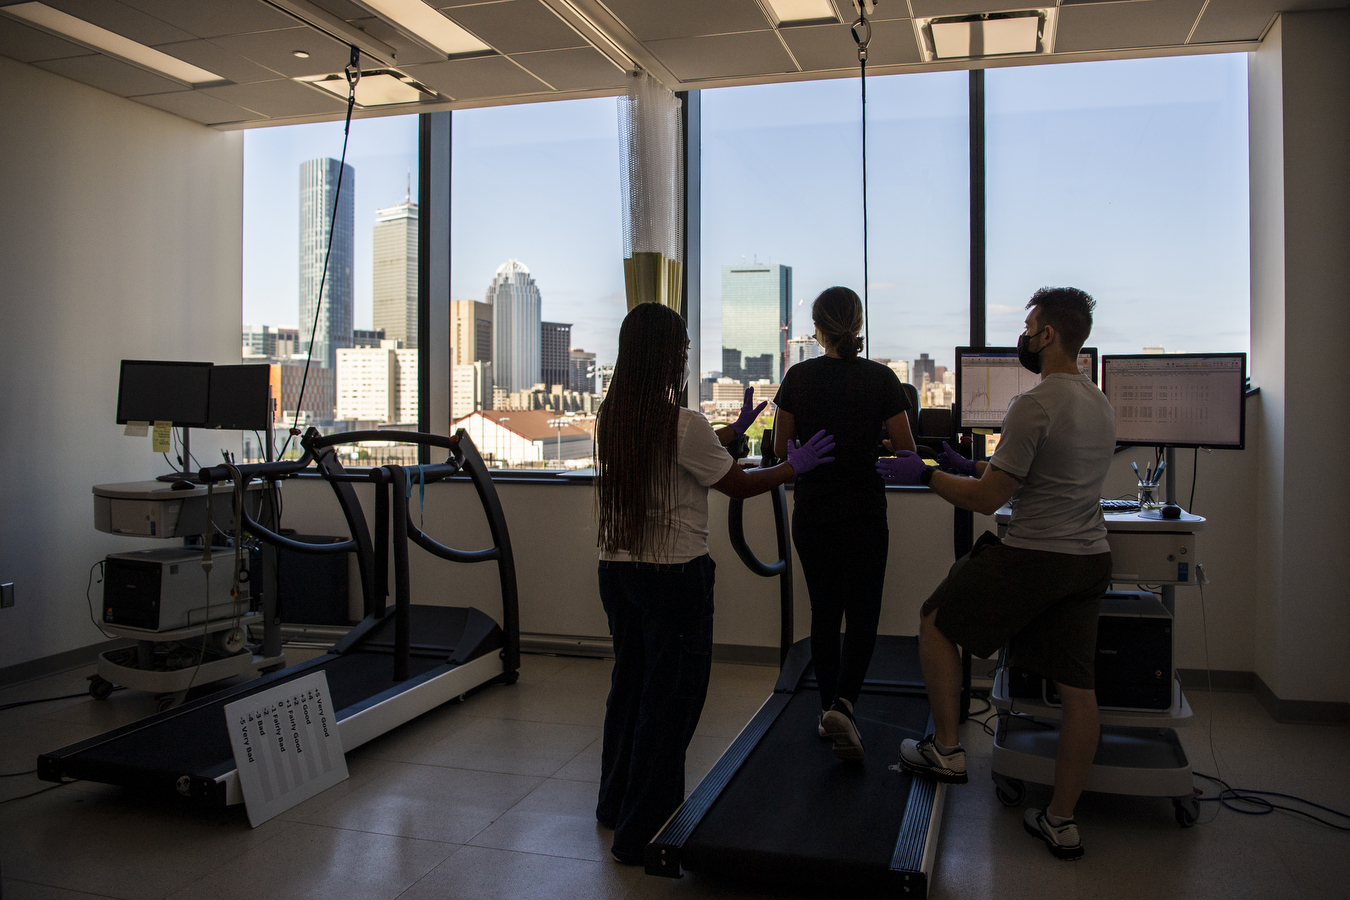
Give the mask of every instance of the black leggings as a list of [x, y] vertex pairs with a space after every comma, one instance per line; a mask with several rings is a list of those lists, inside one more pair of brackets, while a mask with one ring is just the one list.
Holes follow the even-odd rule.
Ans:
[[[885, 518], [817, 523], [794, 515], [793, 537], [810, 595], [812, 653], [822, 708], [828, 708], [836, 697], [856, 703], [875, 647], [889, 545], [889, 533]], [[840, 649], [841, 623], [847, 618], [847, 630]]]

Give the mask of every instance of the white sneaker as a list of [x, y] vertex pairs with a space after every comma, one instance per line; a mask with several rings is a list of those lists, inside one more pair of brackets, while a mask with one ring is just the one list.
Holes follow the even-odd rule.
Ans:
[[937, 749], [934, 736], [930, 734], [920, 741], [909, 739], [902, 741], [900, 759], [905, 768], [917, 774], [926, 775], [944, 783], [963, 784], [968, 782], [965, 753], [959, 745], [949, 753], [944, 754]]
[[864, 749], [854, 716], [852, 704], [846, 700], [841, 698], [835, 700], [830, 709], [822, 715], [820, 723], [822, 729], [833, 742], [833, 751], [838, 759], [857, 761], [864, 760]]
[[1071, 819], [1057, 826], [1049, 823], [1046, 810], [1042, 809], [1028, 808], [1024, 815], [1024, 827], [1029, 833], [1045, 842], [1051, 853], [1062, 860], [1078, 860], [1084, 855], [1078, 828], [1075, 821]]

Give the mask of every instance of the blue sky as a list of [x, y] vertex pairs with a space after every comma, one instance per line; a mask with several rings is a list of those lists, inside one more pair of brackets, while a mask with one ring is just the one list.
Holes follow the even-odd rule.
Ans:
[[[1137, 352], [1146, 344], [1187, 351], [1249, 349], [1246, 56], [1237, 54], [994, 69], [986, 72], [990, 343], [1012, 343], [1020, 329], [1026, 297], [1043, 284], [1074, 284], [1096, 295], [1099, 306], [1093, 342], [1105, 352]], [[544, 319], [573, 323], [573, 344], [612, 361], [623, 303], [616, 105], [612, 98], [463, 111], [454, 116], [452, 290], [456, 299], [481, 298], [497, 266], [514, 256], [529, 266], [541, 290]], [[703, 369], [720, 367], [721, 265], [745, 260], [786, 263], [794, 268], [794, 334], [810, 333], [809, 301], [831, 283], [862, 288], [859, 81], [844, 79], [703, 92]], [[942, 363], [968, 338], [967, 73], [951, 72], [868, 79], [868, 180], [871, 355], [908, 360], [928, 351]], [[293, 325], [297, 320], [296, 271], [298, 170], [303, 159], [340, 154], [342, 130], [341, 123], [252, 130], [245, 135], [245, 322]], [[402, 117], [354, 121], [347, 160], [356, 168], [356, 327], [370, 325], [371, 233], [375, 209], [401, 202], [409, 170], [416, 185], [416, 119]]]

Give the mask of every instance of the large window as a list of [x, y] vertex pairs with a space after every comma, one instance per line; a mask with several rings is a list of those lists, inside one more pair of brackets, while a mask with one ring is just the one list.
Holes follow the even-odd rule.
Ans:
[[626, 312], [623, 275], [616, 101], [607, 98], [521, 105], [454, 112], [452, 120], [451, 325], [452, 419], [467, 430], [495, 466], [576, 468], [590, 465], [594, 414], [616, 353], [619, 326]]
[[1247, 351], [1250, 343], [1246, 54], [1234, 54], [993, 69], [986, 72], [988, 191], [988, 340], [991, 345], [1012, 344], [1022, 329], [1023, 307], [1034, 290], [1044, 285], [1074, 285], [1094, 295], [1098, 303], [1092, 342], [1108, 353], [1138, 353], [1153, 347], [1171, 352]]
[[[863, 215], [861, 105], [858, 79], [837, 80], [704, 91], [702, 99], [702, 361], [704, 409], [716, 420], [739, 408], [741, 384], [763, 384], [770, 397], [787, 366], [816, 352], [809, 304], [822, 289], [841, 284], [863, 294]], [[869, 356], [889, 362], [904, 381], [940, 389], [952, 349], [968, 334], [968, 171], [967, 78], [964, 72], [870, 78], [868, 82]], [[951, 400], [930, 391], [924, 396], [940, 406]]]
[[[281, 446], [292, 423], [326, 432], [415, 423], [417, 406], [417, 242], [418, 128], [416, 115], [353, 121], [339, 193], [338, 180], [343, 137], [342, 122], [249, 130], [245, 135], [242, 351], [244, 362], [271, 365], [274, 397], [278, 400], [277, 447]], [[263, 441], [260, 435], [244, 435], [244, 457], [260, 459]], [[361, 461], [385, 460], [389, 449], [376, 446], [352, 452]], [[335, 194], [338, 198], [331, 253], [328, 248]], [[314, 355], [305, 374], [311, 333], [314, 337]]]

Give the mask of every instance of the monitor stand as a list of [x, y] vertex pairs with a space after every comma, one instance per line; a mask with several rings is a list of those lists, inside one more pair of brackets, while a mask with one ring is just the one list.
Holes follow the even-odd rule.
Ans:
[[156, 476], [156, 481], [165, 482], [175, 482], [185, 480], [195, 483], [199, 482], [198, 474], [189, 469], [191, 461], [189, 437], [189, 428], [184, 426], [181, 430], [181, 463], [183, 467], [183, 471]]

